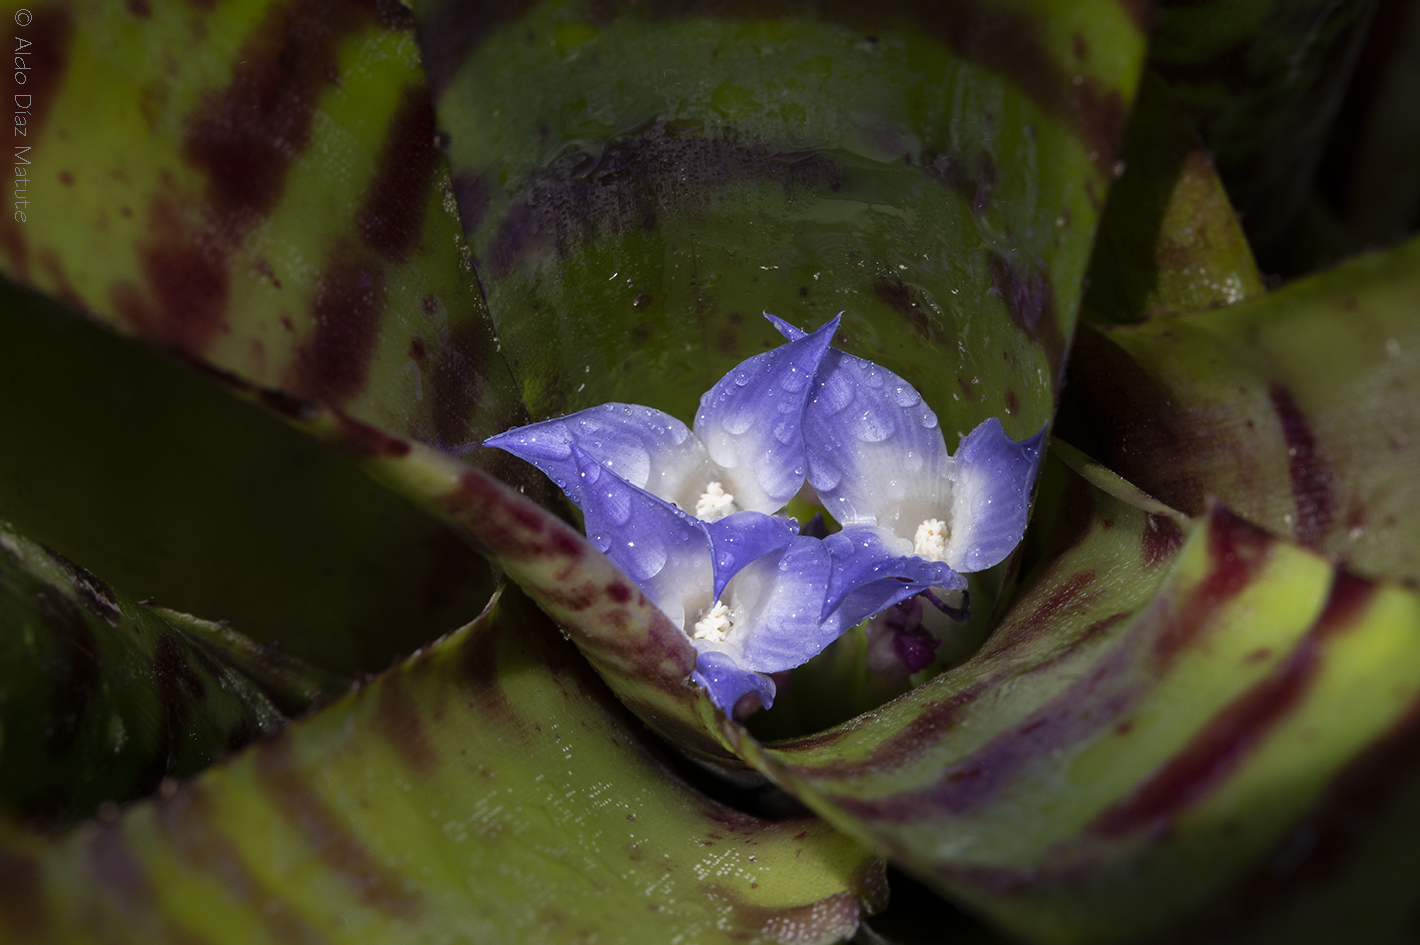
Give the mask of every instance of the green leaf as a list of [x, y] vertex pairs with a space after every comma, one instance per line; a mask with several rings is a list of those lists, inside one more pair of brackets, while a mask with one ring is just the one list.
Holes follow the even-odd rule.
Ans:
[[80, 561], [127, 595], [231, 623], [247, 635], [328, 670], [351, 675], [376, 671], [480, 613], [493, 589], [493, 578], [485, 562], [445, 529], [372, 482], [353, 465], [262, 411], [235, 400], [204, 377], [68, 313], [58, 304], [0, 282], [0, 516], [44, 544]]
[[1168, 86], [1156, 73], [1145, 73], [1122, 152], [1126, 170], [1110, 191], [1090, 267], [1088, 289], [1083, 304], [1085, 317], [1094, 322], [1127, 323], [1162, 314], [1180, 314], [1228, 305], [1262, 293], [1264, 287], [1242, 229], [1208, 155], [1191, 123], [1179, 111]]
[[1413, 582], [1420, 579], [1420, 444], [1420, 321], [1414, 316], [1420, 287], [1420, 240], [1388, 252], [1360, 257], [1330, 271], [1233, 307], [1099, 332], [1083, 328], [1078, 337], [1057, 431], [1085, 452], [1163, 502], [1191, 515], [1200, 513], [1211, 495], [1250, 521], [1369, 574]]
[[[745, 757], [836, 825], [1029, 942], [1110, 942], [1158, 939], [1167, 929], [1196, 929], [1199, 940], [1280, 941], [1391, 940], [1420, 898], [1392, 883], [1373, 891], [1366, 881], [1415, 869], [1413, 846], [1390, 842], [1391, 831], [1420, 819], [1414, 762], [1401, 762], [1420, 734], [1420, 597], [1397, 586], [1358, 579], [1306, 550], [1268, 536], [1216, 506], [1205, 514], [1185, 543], [1173, 518], [1146, 512], [1075, 479], [1061, 555], [1043, 564], [1005, 621], [974, 659], [850, 725], [792, 743], [763, 747], [726, 725]], [[1304, 896], [1288, 891], [1288, 878], [1306, 884]]]
[[[717, 712], [703, 690], [689, 681], [697, 656], [688, 639], [627, 577], [576, 530], [519, 491], [430, 447], [393, 437], [338, 412], [307, 403], [292, 420], [312, 436], [357, 460], [374, 478], [446, 524], [528, 594], [578, 646], [616, 694], [652, 728], [682, 750], [716, 765], [743, 766], [707, 721]], [[255, 398], [263, 395], [237, 384], [237, 390]]]
[[135, 806], [111, 823], [91, 824], [55, 842], [0, 828], [0, 935], [32, 942], [177, 942], [248, 943], [307, 941], [348, 943], [448, 941], [451, 935], [477, 941], [834, 942], [852, 933], [862, 908], [882, 905], [882, 863], [814, 818], [767, 821], [730, 809], [693, 790], [667, 767], [658, 747], [539, 613], [511, 590], [484, 617], [348, 697], [157, 800]]
[[163, 617], [119, 594], [94, 575], [0, 522], [0, 809], [34, 824], [51, 828], [92, 817], [102, 803], [120, 803], [152, 793], [165, 778], [190, 777], [215, 759], [281, 727], [284, 717], [249, 679], [216, 660]]
[[22, 31], [35, 46], [32, 112], [24, 140], [29, 199], [24, 220], [0, 218], [0, 267], [11, 278], [56, 296], [117, 329], [269, 387], [335, 404], [370, 422], [449, 447], [475, 442], [520, 420], [524, 413], [463, 256], [458, 220], [446, 206], [449, 180], [435, 145], [434, 117], [407, 11], [393, 3], [246, 0], [207, 7], [168, 0], [116, 5], [92, 2], [31, 4], [34, 22]]
[[772, 3], [759, 5], [542, 3], [503, 8], [428, 0], [415, 5], [441, 124], [448, 132], [456, 198], [501, 342], [533, 415], [541, 417], [612, 401], [643, 402], [689, 420], [699, 396], [734, 364], [778, 342], [761, 311], [813, 328], [845, 310], [840, 346], [900, 373], [918, 387], [954, 439], [993, 415], [1018, 439], [1036, 433], [1050, 417], [1096, 224], [1140, 68], [1145, 37], [1123, 5], [983, 2], [945, 5]]

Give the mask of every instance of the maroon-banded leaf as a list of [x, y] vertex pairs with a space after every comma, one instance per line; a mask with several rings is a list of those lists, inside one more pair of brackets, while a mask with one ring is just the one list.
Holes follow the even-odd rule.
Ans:
[[1301, 211], [1377, 3], [1373, 0], [1337, 4], [1322, 0], [1180, 0], [1162, 3], [1151, 39], [1149, 63], [1169, 81], [1182, 105], [1196, 120], [1255, 245], [1265, 247], [1287, 237], [1286, 230]]
[[392, 431], [449, 446], [474, 442], [517, 421], [523, 411], [466, 262], [435, 137], [434, 117], [407, 10], [380, 0], [249, 0], [211, 5], [154, 0], [122, 4], [49, 0], [28, 6], [21, 26], [32, 68], [22, 92], [32, 98], [15, 173], [25, 172], [27, 206], [0, 219], [0, 270], [17, 281], [49, 293], [125, 333], [297, 396], [320, 399]]
[[363, 945], [451, 940], [527, 942], [835, 942], [853, 933], [862, 911], [883, 905], [882, 863], [813, 817], [770, 822], [725, 807], [691, 788], [663, 761], [661, 749], [540, 614], [512, 590], [480, 619], [353, 694], [164, 795], [53, 841], [0, 827], [0, 938], [35, 943], [259, 943], [324, 942]]
[[779, 341], [761, 311], [813, 329], [845, 310], [839, 344], [911, 380], [941, 418], [949, 443], [992, 415], [1017, 439], [1035, 434], [1050, 418], [1097, 221], [1138, 77], [1145, 37], [1137, 4], [957, 3], [538, 3], [501, 6], [425, 0], [415, 7], [442, 128], [448, 133], [455, 195], [502, 346], [535, 418], [616, 401], [648, 404], [688, 420], [699, 396], [736, 363]]
[[[743, 766], [708, 723], [716, 711], [703, 690], [689, 680], [697, 656], [688, 639], [631, 581], [578, 531], [514, 488], [429, 446], [397, 438], [316, 403], [304, 403], [291, 410], [292, 423], [307, 433], [357, 461], [377, 480], [442, 521], [518, 585], [575, 641], [615, 693], [652, 728], [683, 750], [719, 765]], [[237, 393], [257, 401], [270, 396], [229, 377], [226, 382]]]
[[1336, 269], [1229, 308], [1105, 330], [1081, 329], [1058, 429], [1066, 439], [1163, 502], [1188, 514], [1199, 514], [1212, 495], [1246, 519], [1370, 575], [1412, 581], [1420, 577], [1420, 414], [1420, 240], [1391, 251], [1357, 258]]
[[[1399, 586], [1356, 578], [1307, 550], [1274, 538], [1215, 505], [1194, 527], [1186, 543], [1173, 517], [1144, 512], [1100, 491], [1073, 487], [1082, 502], [1074, 543], [1042, 566], [1001, 627], [975, 658], [887, 706], [813, 738], [766, 747], [740, 736], [741, 753], [827, 819], [1029, 942], [1155, 941], [1185, 920], [1198, 926], [1200, 942], [1242, 916], [1256, 929], [1306, 929], [1306, 938], [1274, 937], [1274, 941], [1391, 940], [1420, 900], [1413, 888], [1368, 889], [1367, 880], [1412, 871], [1420, 860], [1410, 845], [1389, 842], [1391, 830], [1420, 818], [1412, 788], [1420, 772], [1403, 755], [1420, 737], [1420, 600]], [[1267, 882], [1274, 872], [1313, 881], [1309, 902]], [[1248, 917], [1249, 894], [1260, 886], [1270, 896]], [[1331, 849], [1306, 846], [1317, 829], [1327, 831]], [[1372, 799], [1346, 811], [1359, 790]]]
[[1156, 73], [1148, 72], [1142, 81], [1121, 156], [1126, 168], [1107, 199], [1091, 264], [1082, 315], [1089, 321], [1122, 324], [1164, 314], [1180, 314], [1224, 306], [1262, 293], [1263, 284], [1246, 238], [1206, 150], [1191, 122], [1179, 111], [1170, 88]]
[[69, 313], [59, 303], [0, 282], [0, 515], [25, 533], [90, 568], [126, 595], [214, 619], [230, 620], [242, 633], [334, 672], [353, 675], [376, 671], [474, 617], [486, 604], [495, 582], [484, 560], [448, 531], [370, 480], [359, 469], [263, 411], [235, 400], [205, 377]]
[[103, 803], [121, 803], [153, 793], [165, 778], [191, 776], [216, 759], [280, 728], [285, 718], [252, 681], [215, 658], [160, 615], [115, 592], [98, 577], [0, 522], [0, 759], [0, 811], [46, 829], [90, 818]]

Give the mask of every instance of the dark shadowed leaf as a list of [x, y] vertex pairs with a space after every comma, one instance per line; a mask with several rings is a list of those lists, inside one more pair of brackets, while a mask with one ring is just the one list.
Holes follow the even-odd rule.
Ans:
[[853, 933], [863, 906], [882, 906], [882, 864], [814, 817], [768, 822], [722, 806], [685, 785], [660, 758], [659, 747], [618, 703], [569, 643], [514, 591], [481, 618], [375, 682], [163, 797], [52, 842], [0, 826], [0, 937], [36, 943], [288, 943], [529, 942], [833, 942]]
[[205, 617], [229, 620], [245, 634], [338, 673], [374, 672], [480, 613], [492, 590], [493, 579], [484, 561], [446, 530], [372, 482], [352, 465], [258, 409], [236, 401], [209, 380], [68, 313], [59, 304], [0, 283], [0, 514], [36, 539], [97, 571], [122, 592]]
[[203, 649], [218, 661], [247, 676], [286, 717], [297, 717], [344, 694], [354, 682], [351, 678], [328, 672], [283, 652], [278, 645], [258, 643], [236, 631], [225, 621], [210, 621], [166, 608], [154, 607], [149, 610], [173, 627], [181, 630], [190, 642]]
[[284, 717], [251, 680], [217, 660], [157, 614], [114, 591], [94, 575], [0, 522], [0, 759], [0, 810], [39, 826], [54, 827], [91, 817], [103, 802], [120, 803], [151, 794], [165, 778], [191, 776], [215, 759], [281, 727]]
[[1241, 227], [1206, 150], [1189, 120], [1179, 111], [1167, 84], [1156, 73], [1145, 73], [1122, 153], [1126, 171], [1111, 189], [1100, 224], [1082, 314], [1089, 321], [1126, 324], [1150, 316], [1185, 313], [1228, 305], [1263, 292], [1263, 284]]
[[1410, 107], [1420, 93], [1420, 7], [1407, 0], [1383, 0], [1378, 5], [1354, 75], [1349, 86], [1319, 176], [1336, 175], [1328, 182], [1328, 203], [1335, 208], [1349, 233], [1365, 245], [1382, 246], [1397, 242], [1420, 227], [1420, 110]]
[[12, 279], [48, 292], [123, 332], [300, 397], [320, 399], [392, 431], [448, 446], [477, 440], [518, 421], [522, 408], [464, 257], [443, 161], [436, 148], [434, 116], [407, 9], [378, 0], [243, 0], [219, 5], [137, 0], [127, 3], [30, 3], [33, 80], [22, 90], [33, 97], [22, 154], [31, 201], [25, 221], [0, 217], [0, 268]]
[[689, 420], [700, 394], [737, 362], [779, 342], [761, 311], [813, 329], [845, 310], [840, 346], [894, 370], [917, 386], [941, 419], [949, 443], [993, 415], [1018, 439], [1036, 433], [1050, 417], [1097, 220], [1137, 79], [1144, 39], [1135, 10], [1110, 2], [1065, 11], [1046, 4], [971, 3], [534, 3], [502, 6], [428, 0], [415, 5], [441, 124], [449, 134], [455, 196], [502, 344], [531, 411], [539, 418], [613, 401], [645, 403]]
[[1282, 239], [1302, 208], [1377, 2], [1373, 0], [1339, 3], [1328, 0], [1178, 0], [1163, 3], [1150, 42], [1150, 64], [1169, 81], [1182, 105], [1195, 119], [1255, 245], [1266, 247]]
[[1162, 501], [1189, 514], [1198, 514], [1213, 495], [1245, 518], [1369, 574], [1414, 582], [1420, 579], [1420, 377], [1420, 240], [1392, 251], [1358, 258], [1336, 269], [1230, 308], [1102, 331], [1081, 329], [1057, 431], [1090, 455]]

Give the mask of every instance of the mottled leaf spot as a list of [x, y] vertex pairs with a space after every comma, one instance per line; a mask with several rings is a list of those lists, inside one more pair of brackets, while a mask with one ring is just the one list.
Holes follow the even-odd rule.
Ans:
[[1162, 515], [1148, 514], [1141, 535], [1141, 557], [1145, 568], [1151, 568], [1170, 559], [1182, 546], [1185, 537], [1183, 531], [1171, 518]]
[[992, 292], [1002, 298], [1013, 322], [1031, 341], [1043, 349], [1050, 368], [1053, 389], [1058, 389], [1068, 343], [1061, 332], [1053, 288], [1043, 268], [1033, 265], [1023, 270], [1000, 252], [992, 251], [988, 260]]
[[311, 312], [315, 334], [299, 348], [287, 387], [298, 396], [316, 398], [336, 408], [359, 394], [365, 387], [370, 362], [379, 338], [380, 323], [386, 304], [384, 273], [379, 263], [348, 247], [342, 247], [333, 252], [317, 282]]
[[147, 291], [124, 279], [110, 285], [110, 300], [124, 321], [141, 337], [153, 344], [171, 347], [199, 357], [226, 327], [225, 316], [230, 284], [227, 257], [208, 240], [196, 238], [196, 225], [181, 214], [168, 199], [160, 195], [152, 199], [147, 220], [149, 238], [139, 251]]
[[381, 458], [399, 458], [409, 454], [411, 447], [407, 441], [390, 435], [375, 427], [340, 413], [335, 413], [339, 431], [330, 442], [334, 447], [357, 461], [363, 461]]
[[430, 375], [430, 386], [433, 398], [432, 413], [436, 443], [449, 447], [463, 444], [471, 438], [470, 427], [477, 407], [488, 385], [488, 381], [479, 370], [481, 352], [495, 345], [491, 333], [486, 325], [480, 322], [468, 321], [453, 327], [437, 349]]
[[366, 245], [389, 259], [403, 263], [421, 235], [437, 158], [434, 147], [435, 117], [427, 87], [418, 85], [405, 89], [397, 111], [386, 132], [386, 138], [356, 219], [356, 227]]
[[1281, 384], [1274, 383], [1269, 386], [1269, 395], [1281, 426], [1288, 453], [1288, 466], [1296, 512], [1295, 534], [1297, 542], [1306, 547], [1317, 548], [1326, 536], [1334, 520], [1336, 499], [1333, 489], [1333, 475], [1329, 466], [1321, 455], [1315, 437], [1307, 420], [1289, 390]]
[[939, 334], [933, 324], [928, 311], [918, 300], [912, 288], [896, 277], [881, 277], [874, 280], [871, 285], [874, 296], [907, 321], [918, 334], [933, 344], [938, 344]]
[[373, 721], [375, 726], [406, 763], [417, 772], [427, 772], [438, 762], [438, 756], [428, 738], [418, 704], [399, 675], [389, 675], [381, 682], [379, 699]]
[[260, 745], [253, 754], [261, 786], [274, 806], [301, 835], [311, 850], [337, 874], [363, 903], [393, 916], [410, 916], [421, 906], [420, 896], [384, 870], [376, 858], [346, 826], [346, 818], [337, 813], [311, 785], [319, 782], [299, 765], [289, 736], [279, 736]]
[[320, 95], [339, 76], [337, 54], [341, 40], [378, 17], [374, 2], [323, 2], [319, 0], [287, 0], [269, 7], [238, 53], [232, 79], [226, 87], [208, 94], [187, 122], [184, 151], [187, 160], [209, 177], [209, 198], [218, 214], [234, 232], [244, 232], [274, 207], [284, 191], [287, 171], [309, 144], [311, 124]]

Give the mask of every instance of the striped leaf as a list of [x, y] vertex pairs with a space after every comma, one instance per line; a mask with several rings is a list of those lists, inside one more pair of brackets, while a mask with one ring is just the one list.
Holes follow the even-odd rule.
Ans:
[[770, 822], [730, 809], [695, 791], [668, 768], [657, 745], [541, 616], [513, 590], [481, 618], [361, 690], [164, 796], [53, 841], [0, 828], [0, 939], [37, 943], [219, 943], [500, 941], [539, 943], [602, 941], [830, 943], [853, 933], [861, 910], [882, 905], [882, 863], [813, 817]]
[[[307, 433], [360, 463], [370, 475], [447, 525], [529, 595], [581, 649], [604, 680], [635, 713], [678, 748], [713, 763], [739, 768], [742, 764], [707, 721], [716, 711], [703, 690], [689, 681], [697, 657], [687, 638], [627, 577], [574, 528], [510, 486], [435, 449], [395, 437], [316, 403], [294, 403], [291, 421]], [[269, 395], [229, 377], [225, 382], [238, 394], [259, 400]]]
[[1357, 258], [1335, 269], [1233, 307], [1103, 331], [1081, 329], [1057, 431], [1081, 449], [1162, 501], [1189, 514], [1199, 514], [1213, 495], [1246, 519], [1371, 575], [1416, 582], [1420, 573], [1420, 417], [1420, 239], [1388, 252]]
[[1314, 553], [1269, 536], [1215, 505], [1194, 526], [1186, 542], [1174, 516], [1150, 513], [1077, 481], [1065, 491], [1058, 557], [1044, 563], [1006, 620], [975, 659], [876, 711], [813, 738], [767, 747], [741, 738], [740, 751], [825, 817], [1029, 942], [1157, 941], [1170, 929], [1189, 941], [1389, 941], [1399, 934], [1420, 896], [1384, 878], [1412, 874], [1420, 857], [1391, 835], [1416, 823], [1414, 747], [1420, 732], [1420, 601], [1413, 592], [1348, 575]]
[[0, 811], [42, 827], [55, 827], [92, 817], [102, 804], [120, 803], [153, 793], [165, 778], [187, 777], [208, 766], [214, 759], [280, 729], [285, 719], [251, 680], [211, 656], [207, 650], [155, 612], [110, 589], [101, 579], [0, 522]]
[[502, 344], [531, 412], [538, 418], [612, 401], [645, 403], [689, 419], [700, 394], [737, 362], [778, 341], [759, 313], [767, 310], [807, 328], [846, 310], [839, 344], [911, 380], [957, 436], [993, 415], [1018, 439], [1033, 434], [1050, 418], [1096, 225], [1137, 81], [1144, 42], [1140, 10], [1108, 0], [1063, 8], [1047, 2], [879, 3], [544, 3], [497, 5], [425, 0], [415, 5], [441, 126], [447, 131], [456, 199]]
[[30, 109], [16, 164], [26, 175], [24, 218], [0, 218], [0, 267], [9, 278], [50, 293], [123, 332], [270, 387], [329, 402], [385, 428], [447, 446], [471, 442], [516, 422], [523, 412], [463, 257], [458, 221], [446, 206], [449, 181], [435, 146], [434, 117], [407, 10], [378, 0], [251, 0], [213, 5], [161, 0], [117, 3], [30, 3], [33, 21], [16, 29], [31, 46]]

